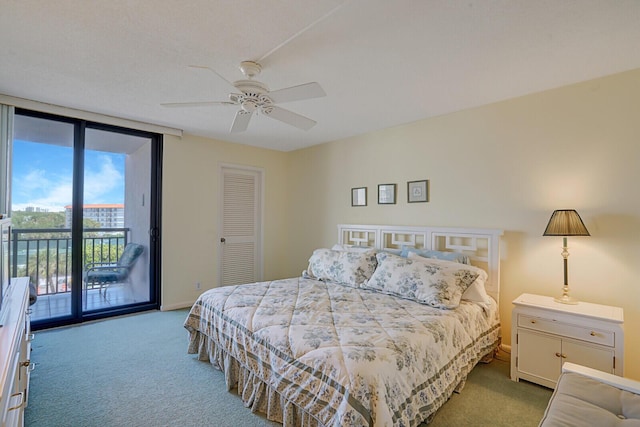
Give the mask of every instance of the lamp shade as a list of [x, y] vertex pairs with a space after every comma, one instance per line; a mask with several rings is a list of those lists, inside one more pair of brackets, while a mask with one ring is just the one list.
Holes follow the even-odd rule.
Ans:
[[564, 210], [555, 210], [552, 215], [542, 236], [590, 236], [590, 235], [577, 211], [572, 209], [566, 209]]

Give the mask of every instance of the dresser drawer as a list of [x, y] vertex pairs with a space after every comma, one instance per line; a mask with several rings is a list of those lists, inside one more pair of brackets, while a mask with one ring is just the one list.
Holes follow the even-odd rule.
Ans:
[[550, 333], [594, 343], [607, 346], [614, 347], [615, 343], [615, 333], [611, 331], [606, 331], [580, 326], [573, 325], [544, 318], [520, 314], [518, 317], [518, 326], [538, 331]]

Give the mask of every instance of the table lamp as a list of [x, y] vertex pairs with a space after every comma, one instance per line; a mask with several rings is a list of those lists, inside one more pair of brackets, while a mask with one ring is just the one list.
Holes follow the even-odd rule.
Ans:
[[561, 254], [564, 262], [564, 284], [562, 297], [554, 298], [555, 301], [566, 304], [577, 304], [578, 300], [570, 296], [568, 282], [568, 258], [569, 254], [567, 244], [567, 236], [590, 236], [588, 231], [576, 210], [570, 209], [556, 210], [553, 212], [545, 230], [543, 236], [563, 236], [563, 250]]

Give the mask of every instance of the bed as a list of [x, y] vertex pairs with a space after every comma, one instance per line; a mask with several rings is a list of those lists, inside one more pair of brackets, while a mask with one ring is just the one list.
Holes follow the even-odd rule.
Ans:
[[[500, 342], [499, 302], [499, 244], [502, 230], [457, 228], [350, 225], [338, 225], [338, 244], [332, 248], [317, 249], [311, 256], [308, 268], [299, 277], [212, 289], [202, 294], [191, 309], [184, 324], [189, 334], [189, 352], [223, 370], [228, 389], [237, 388], [245, 406], [287, 426], [413, 426], [428, 422], [454, 391], [461, 390], [468, 374], [479, 361], [492, 355]], [[431, 285], [415, 287], [415, 281]]]

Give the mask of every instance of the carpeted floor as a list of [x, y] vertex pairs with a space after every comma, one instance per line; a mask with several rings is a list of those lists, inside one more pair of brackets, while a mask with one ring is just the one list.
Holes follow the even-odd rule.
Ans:
[[[199, 426], [232, 427], [277, 426], [245, 408], [237, 395], [227, 392], [222, 372], [186, 353], [187, 333], [182, 326], [187, 311], [180, 310], [169, 312], [151, 312], [76, 326], [37, 332], [31, 358], [38, 364], [32, 375], [29, 402], [25, 415], [26, 427], [49, 426], [111, 427], [116, 426]], [[524, 382], [515, 383], [509, 380], [509, 363], [500, 359], [486, 365], [480, 364], [472, 372], [462, 393], [454, 395], [439, 411], [430, 426], [537, 426], [551, 395], [551, 390]]]

